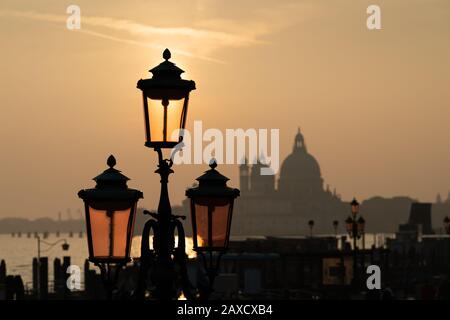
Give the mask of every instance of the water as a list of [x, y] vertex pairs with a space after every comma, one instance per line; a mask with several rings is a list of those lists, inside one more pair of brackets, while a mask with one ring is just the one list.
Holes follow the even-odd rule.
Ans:
[[[6, 261], [7, 275], [21, 275], [23, 281], [26, 289], [32, 289], [32, 259], [37, 256], [38, 244], [37, 240], [33, 235], [29, 238], [23, 234], [21, 238], [3, 234], [0, 237], [0, 258]], [[63, 256], [71, 256], [71, 264], [79, 265], [83, 271], [84, 262], [88, 255], [87, 244], [87, 240], [85, 236], [80, 239], [78, 234], [74, 234], [74, 238], [69, 238], [69, 235], [61, 233], [59, 237], [52, 235], [43, 240], [41, 234], [41, 240], [49, 243], [53, 243], [64, 238], [70, 246], [68, 251], [62, 251], [62, 241], [56, 245], [51, 247], [41, 242], [41, 257], [48, 257], [49, 276], [50, 284], [53, 284], [53, 262], [55, 258], [61, 258], [61, 262]]]
[[[21, 275], [26, 289], [32, 289], [32, 261], [33, 257], [37, 257], [37, 239], [33, 237], [27, 238], [26, 234], [21, 237], [13, 237], [8, 234], [0, 234], [0, 260], [5, 259], [8, 275]], [[62, 234], [57, 238], [54, 234], [43, 240], [49, 243], [53, 243], [62, 239], [66, 239], [70, 246], [69, 251], [63, 251], [60, 243], [54, 246], [49, 249], [49, 246], [43, 243], [41, 245], [41, 257], [48, 257], [49, 277], [49, 285], [51, 290], [53, 281], [53, 262], [56, 257], [62, 259], [63, 256], [71, 256], [71, 264], [79, 266], [82, 270], [81, 275], [82, 289], [83, 287], [84, 275], [83, 270], [85, 261], [88, 255], [87, 239], [85, 233], [81, 239], [78, 234], [74, 234], [74, 238], [70, 238], [68, 234]], [[365, 234], [365, 247], [370, 248], [373, 244], [377, 247], [383, 246], [387, 237], [393, 238], [394, 234]], [[140, 257], [140, 242], [141, 236], [133, 237], [131, 252], [131, 257]], [[186, 238], [186, 251], [189, 257], [194, 257], [195, 253], [192, 248], [192, 238]], [[91, 265], [90, 269], [97, 270], [95, 266]]]
[[[20, 275], [24, 283], [25, 289], [32, 289], [32, 259], [37, 256], [37, 240], [32, 234], [30, 239], [24, 234], [19, 238], [16, 234], [15, 238], [8, 234], [0, 234], [0, 260], [5, 260], [8, 275]], [[48, 257], [48, 273], [50, 290], [52, 289], [53, 279], [53, 263], [55, 258], [61, 259], [65, 256], [71, 256], [71, 264], [79, 266], [81, 270], [81, 281], [83, 290], [84, 274], [83, 270], [85, 261], [88, 257], [88, 247], [86, 235], [81, 238], [75, 233], [72, 239], [68, 234], [61, 233], [58, 238], [54, 234], [45, 239], [41, 239], [41, 257]], [[133, 237], [131, 252], [131, 257], [140, 257], [140, 244], [141, 236]], [[61, 246], [63, 241], [49, 248], [43, 241], [51, 244], [64, 238], [70, 246], [68, 251], [63, 251]], [[185, 240], [187, 246], [186, 251], [190, 257], [195, 256], [192, 247], [192, 239], [189, 238]], [[90, 269], [98, 271], [98, 268], [91, 264]]]

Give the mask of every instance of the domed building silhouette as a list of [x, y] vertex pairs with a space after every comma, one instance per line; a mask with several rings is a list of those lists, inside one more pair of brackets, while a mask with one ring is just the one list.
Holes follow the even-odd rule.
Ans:
[[295, 139], [292, 153], [285, 159], [280, 169], [279, 190], [282, 195], [288, 198], [295, 196], [296, 198], [300, 197], [304, 199], [309, 198], [319, 193], [323, 192], [323, 180], [321, 176], [320, 166], [317, 161], [312, 155], [308, 153], [305, 143], [304, 138], [299, 129]]
[[258, 161], [253, 167], [246, 163], [239, 166], [241, 196], [236, 202], [235, 214], [233, 216], [233, 224], [232, 229], [234, 235], [260, 235], [267, 236], [302, 235], [308, 232], [308, 221], [312, 219], [315, 223], [314, 230], [321, 233], [332, 233], [332, 220], [341, 220], [349, 206], [342, 202], [335, 190], [332, 194], [328, 187], [324, 189], [324, 183], [318, 161], [308, 152], [304, 137], [298, 128], [294, 141], [292, 152], [283, 162], [280, 169], [279, 178], [276, 185], [275, 175], [260, 175], [260, 169], [266, 165]]

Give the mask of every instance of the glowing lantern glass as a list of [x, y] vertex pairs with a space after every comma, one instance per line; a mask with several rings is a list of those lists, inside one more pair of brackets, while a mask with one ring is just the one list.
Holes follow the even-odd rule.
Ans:
[[151, 79], [140, 79], [137, 84], [137, 88], [141, 89], [143, 94], [146, 146], [152, 148], [172, 148], [177, 144], [182, 141], [185, 125], [190, 91], [195, 90], [195, 82], [191, 80], [187, 80], [181, 79], [181, 75], [184, 71], [168, 60], [171, 58], [171, 52], [166, 48], [162, 57], [166, 60], [154, 68], [149, 71], [153, 74]]
[[191, 199], [191, 217], [193, 233], [193, 243], [195, 251], [225, 251], [228, 247], [230, 233], [234, 199], [239, 196], [240, 192], [238, 189], [230, 188], [225, 184], [229, 179], [221, 174], [215, 169], [217, 164], [213, 161], [210, 166], [211, 169], [207, 171], [201, 176], [196, 179], [199, 183], [198, 187], [191, 188], [186, 191], [186, 196]]
[[141, 191], [127, 188], [127, 182], [129, 179], [114, 168], [116, 161], [114, 157], [110, 156], [107, 161], [109, 168], [101, 174], [93, 179], [96, 183], [96, 187], [79, 191], [78, 196], [84, 200], [85, 206], [87, 233], [89, 253], [89, 260], [94, 263], [124, 263], [130, 261], [130, 251], [133, 232], [137, 201], [144, 196]]

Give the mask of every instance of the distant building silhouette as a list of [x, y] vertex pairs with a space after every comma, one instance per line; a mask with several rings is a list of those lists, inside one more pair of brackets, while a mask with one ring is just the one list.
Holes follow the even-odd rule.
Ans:
[[[286, 157], [281, 166], [279, 175], [261, 175], [260, 168], [269, 167], [261, 158], [251, 166], [245, 158], [243, 164], [239, 165], [239, 187], [242, 195], [236, 199], [231, 232], [232, 236], [278, 236], [301, 235], [309, 234], [308, 221], [314, 220], [314, 233], [319, 234], [334, 234], [333, 220], [339, 221], [337, 233], [346, 233], [344, 221], [350, 213], [349, 201], [343, 201], [335, 188], [331, 192], [329, 186], [324, 187], [324, 180], [321, 173], [320, 165], [313, 155], [308, 152], [304, 136], [299, 130], [295, 136], [291, 154]], [[426, 206], [419, 205], [411, 207], [418, 200], [405, 196], [398, 196], [387, 198], [376, 196], [361, 201], [360, 211], [366, 220], [366, 232], [393, 233], [400, 227], [404, 230], [417, 229], [414, 225], [421, 225], [422, 233], [427, 234], [436, 229], [442, 229], [442, 220], [450, 211], [450, 192], [446, 200], [441, 199], [432, 205], [433, 210], [433, 220], [431, 220], [431, 210], [428, 218]], [[172, 206], [173, 213], [186, 215], [185, 230], [187, 235], [191, 235], [191, 228], [189, 202], [186, 198], [180, 206]], [[135, 234], [141, 234], [143, 224], [149, 218], [138, 212], [135, 225]], [[413, 225], [403, 223], [409, 220]], [[355, 186], [356, 190], [365, 186]]]
[[308, 221], [312, 219], [316, 221], [315, 231], [333, 233], [332, 220], [342, 220], [348, 210], [348, 205], [342, 202], [335, 192], [331, 193], [328, 187], [324, 190], [320, 167], [317, 161], [307, 150], [304, 137], [299, 129], [295, 137], [292, 152], [284, 161], [281, 166], [279, 178], [276, 184], [276, 175], [261, 175], [261, 168], [270, 166], [259, 161], [251, 166], [246, 163], [239, 166], [241, 196], [237, 199], [232, 229], [234, 235], [298, 235], [308, 232]]
[[417, 203], [412, 203], [411, 208], [408, 224], [422, 230], [421, 233], [426, 234], [433, 234], [431, 219], [431, 203], [421, 203], [415, 202]]

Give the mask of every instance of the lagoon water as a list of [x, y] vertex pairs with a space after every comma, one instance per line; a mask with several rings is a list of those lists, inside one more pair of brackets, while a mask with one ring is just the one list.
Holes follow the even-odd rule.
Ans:
[[[0, 237], [0, 258], [6, 261], [7, 275], [21, 275], [25, 288], [32, 289], [32, 263], [33, 257], [37, 257], [37, 252], [38, 242], [33, 233], [29, 239], [25, 233], [21, 237], [2, 234]], [[71, 256], [71, 263], [80, 266], [82, 271], [84, 262], [88, 255], [87, 244], [87, 240], [85, 235], [81, 238], [75, 233], [71, 239], [68, 234], [61, 233], [59, 238], [52, 234], [46, 239], [41, 239], [49, 243], [53, 243], [61, 239], [66, 239], [70, 246], [68, 251], [63, 251], [60, 243], [50, 248], [47, 244], [41, 243], [41, 257], [48, 257], [49, 273], [49, 285], [53, 284], [53, 262], [56, 257], [62, 259], [63, 256]]]
[[[37, 240], [32, 234], [29, 239], [26, 234], [13, 237], [9, 234], [0, 234], [0, 260], [5, 260], [8, 275], [21, 275], [26, 289], [32, 289], [32, 263], [33, 257], [37, 257]], [[85, 234], [80, 238], [76, 232], [71, 239], [68, 234], [61, 233], [59, 238], [52, 234], [47, 238], [43, 240], [49, 243], [53, 243], [61, 239], [66, 239], [70, 246], [69, 251], [63, 251], [60, 243], [50, 248], [44, 243], [41, 244], [41, 257], [48, 257], [49, 271], [49, 290], [52, 290], [53, 278], [53, 262], [56, 257], [62, 259], [63, 256], [71, 256], [71, 264], [79, 266], [82, 270], [81, 275], [82, 288], [83, 290], [84, 275], [83, 270], [85, 261], [88, 256], [87, 239]], [[386, 237], [393, 237], [393, 234], [366, 234], [365, 247], [369, 248], [374, 244], [378, 247], [384, 245]], [[131, 252], [131, 257], [140, 257], [140, 236], [133, 237]], [[192, 249], [192, 238], [186, 238], [186, 250], [189, 257], [196, 256]], [[91, 264], [91, 269], [98, 269]]]
[[[37, 250], [38, 243], [33, 233], [29, 239], [23, 232], [20, 238], [16, 233], [15, 237], [9, 234], [0, 234], [0, 261], [5, 260], [8, 275], [20, 275], [24, 283], [25, 289], [32, 289], [32, 262], [34, 257], [37, 257]], [[71, 256], [71, 264], [79, 266], [81, 270], [81, 285], [83, 290], [84, 276], [83, 270], [85, 261], [88, 256], [88, 247], [86, 233], [80, 238], [76, 232], [71, 238], [68, 233], [61, 233], [59, 238], [52, 234], [44, 240], [41, 233], [41, 257], [48, 257], [48, 264], [49, 290], [52, 290], [53, 284], [53, 263], [55, 258], [61, 259], [65, 256]], [[131, 257], [140, 257], [140, 236], [133, 237], [131, 252]], [[65, 238], [70, 246], [68, 251], [63, 251], [61, 246], [62, 242], [50, 248], [44, 242], [52, 243]], [[186, 239], [187, 252], [190, 257], [193, 257], [192, 244], [192, 239]], [[89, 268], [97, 271], [97, 268], [92, 263]]]

